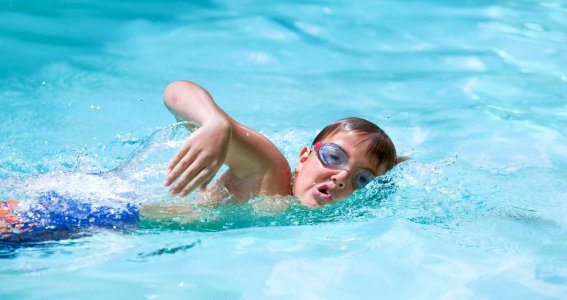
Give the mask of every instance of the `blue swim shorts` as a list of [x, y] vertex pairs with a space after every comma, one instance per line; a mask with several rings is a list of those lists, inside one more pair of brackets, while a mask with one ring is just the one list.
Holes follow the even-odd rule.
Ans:
[[51, 191], [39, 197], [35, 203], [31, 205], [29, 212], [23, 214], [22, 217], [26, 218], [31, 225], [48, 228], [75, 227], [97, 227], [115, 229], [126, 229], [137, 225], [139, 218], [139, 205], [135, 203], [135, 199], [118, 208], [94, 205], [86, 200], [76, 199], [61, 195], [53, 191]]

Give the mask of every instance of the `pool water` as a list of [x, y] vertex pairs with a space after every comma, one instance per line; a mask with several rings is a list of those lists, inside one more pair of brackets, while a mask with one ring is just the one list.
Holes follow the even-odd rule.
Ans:
[[567, 3], [561, 0], [527, 1], [214, 1], [0, 1], [0, 199], [16, 198], [30, 200], [51, 189], [96, 204], [123, 207], [123, 196], [135, 192], [147, 204], [189, 201], [170, 197], [161, 185], [168, 159], [188, 134], [179, 128], [161, 101], [164, 86], [177, 79], [190, 79], [204, 86], [231, 116], [270, 137], [291, 162], [322, 127], [340, 117], [357, 116], [373, 120], [391, 136], [400, 154], [412, 158], [340, 204], [316, 210], [295, 207], [283, 213], [262, 213], [260, 198], [249, 204], [203, 212], [201, 219], [188, 222], [180, 218], [142, 223], [140, 229], [124, 232], [94, 228], [75, 238], [28, 244], [0, 243], [0, 299], [99, 298], [173, 299], [178, 298], [421, 299], [567, 299], [567, 100]]

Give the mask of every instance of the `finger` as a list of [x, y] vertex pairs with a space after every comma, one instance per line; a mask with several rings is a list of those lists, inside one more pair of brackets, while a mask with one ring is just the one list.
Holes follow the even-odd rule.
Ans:
[[205, 182], [200, 185], [200, 189], [204, 191], [204, 190], [208, 190], [207, 189], [208, 184], [212, 181], [215, 175], [216, 174], [211, 172], [210, 176], [209, 177]]
[[185, 196], [192, 192], [194, 189], [195, 191], [195, 185], [194, 183], [196, 179], [201, 177], [204, 169], [203, 169], [198, 172], [195, 172], [195, 174], [185, 182], [185, 184], [181, 186], [178, 190], [179, 195], [181, 196]]
[[166, 178], [164, 182], [164, 186], [169, 186], [189, 168], [191, 167], [195, 160], [197, 155], [190, 149], [182, 159], [175, 165]]
[[189, 167], [183, 173], [178, 179], [174, 187], [170, 190], [170, 194], [174, 195], [180, 193], [188, 184], [192, 179], [200, 173], [205, 166], [202, 162], [202, 160], [198, 160]]
[[194, 190], [209, 178], [211, 172], [209, 168], [205, 167], [200, 173], [191, 180], [181, 192], [180, 194], [181, 196], [185, 196]]
[[170, 162], [168, 166], [169, 171], [171, 171], [179, 162], [186, 154], [190, 149], [191, 148], [191, 144], [188, 139], [184, 144], [178, 151], [171, 161]]
[[191, 148], [189, 144], [186, 144], [179, 149], [168, 165], [168, 171], [171, 171], [179, 162], [187, 153], [190, 149]]

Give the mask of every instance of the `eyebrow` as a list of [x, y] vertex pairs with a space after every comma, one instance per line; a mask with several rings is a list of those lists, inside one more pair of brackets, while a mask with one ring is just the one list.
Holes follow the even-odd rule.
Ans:
[[381, 176], [379, 175], [374, 175], [376, 174], [380, 174], [379, 170], [381, 165], [385, 162], [379, 158], [381, 157], [375, 156], [377, 155], [372, 155], [370, 144], [370, 138], [366, 136], [360, 135], [359, 136], [363, 137], [357, 141], [355, 145], [355, 146], [360, 147], [360, 145], [366, 143], [366, 147], [364, 147], [366, 151], [365, 156], [369, 159], [370, 165], [375, 166], [374, 168], [364, 168], [366, 167], [360, 168], [371, 172], [374, 176]]
[[372, 168], [363, 167], [359, 167], [357, 168], [365, 170], [369, 172], [374, 176], [380, 176], [376, 174], [379, 174], [378, 170], [379, 166], [378, 164], [378, 167], [374, 170], [370, 169]]

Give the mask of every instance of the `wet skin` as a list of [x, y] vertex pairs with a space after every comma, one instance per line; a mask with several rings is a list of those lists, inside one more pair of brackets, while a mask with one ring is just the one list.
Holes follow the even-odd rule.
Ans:
[[324, 138], [321, 142], [326, 143], [333, 143], [339, 146], [347, 153], [349, 160], [348, 165], [343, 169], [338, 170], [325, 167], [321, 162], [314, 151], [306, 147], [302, 149], [296, 167], [296, 179], [294, 185], [294, 193], [300, 200], [303, 205], [315, 207], [339, 201], [344, 199], [354, 192], [355, 188], [355, 174], [360, 169], [368, 171], [376, 176], [383, 175], [386, 171], [386, 166], [383, 164], [377, 165], [366, 152], [367, 147], [367, 143], [361, 139], [360, 135], [350, 132], [339, 131]]

